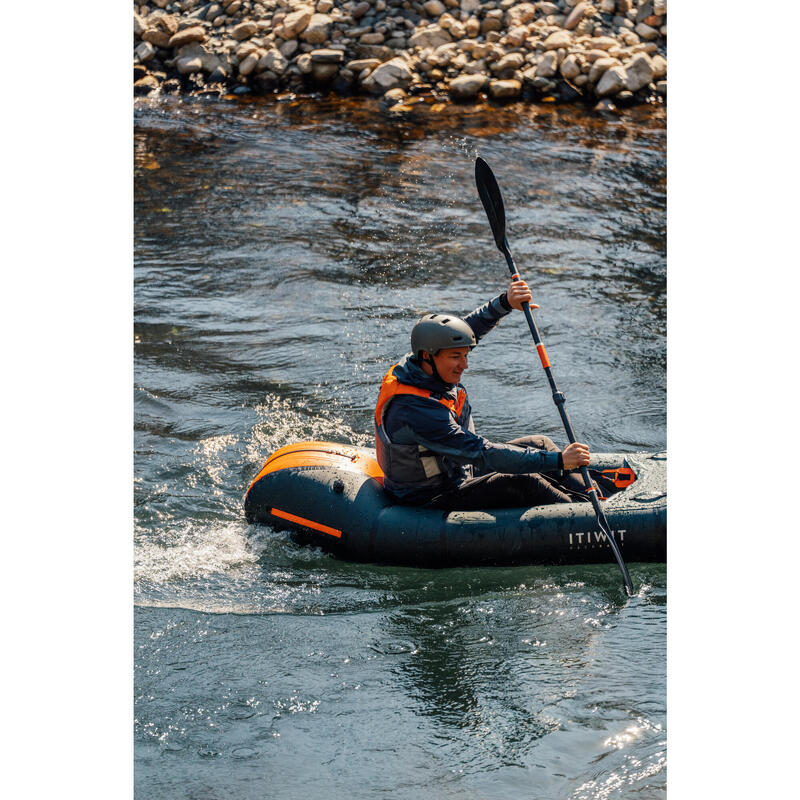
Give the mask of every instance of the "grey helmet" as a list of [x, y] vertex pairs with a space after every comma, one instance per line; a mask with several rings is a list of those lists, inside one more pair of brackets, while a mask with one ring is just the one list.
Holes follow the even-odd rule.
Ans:
[[426, 351], [432, 355], [436, 355], [441, 349], [461, 347], [474, 347], [478, 344], [473, 331], [464, 320], [454, 315], [440, 314], [426, 314], [416, 322], [411, 333], [411, 347], [414, 355], [419, 357], [420, 351]]

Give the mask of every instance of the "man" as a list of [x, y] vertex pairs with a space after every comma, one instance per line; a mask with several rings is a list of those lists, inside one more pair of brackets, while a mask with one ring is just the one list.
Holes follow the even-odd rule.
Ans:
[[475, 433], [467, 393], [460, 383], [471, 349], [513, 309], [521, 310], [523, 302], [531, 302], [532, 294], [524, 280], [512, 281], [507, 291], [462, 319], [446, 314], [426, 314], [414, 326], [411, 337], [412, 352], [391, 368], [383, 379], [375, 412], [377, 458], [385, 476], [384, 488], [399, 503], [452, 510], [469, 510], [572, 502], [571, 495], [556, 483], [558, 478], [575, 491], [581, 487], [575, 476], [564, 476], [563, 471], [576, 469], [589, 464], [589, 447], [575, 442], [561, 452], [547, 436], [527, 436], [504, 444], [492, 443]]

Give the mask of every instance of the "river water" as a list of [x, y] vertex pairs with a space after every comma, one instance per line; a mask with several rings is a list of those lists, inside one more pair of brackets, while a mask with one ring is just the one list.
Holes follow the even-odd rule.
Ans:
[[[556, 107], [420, 108], [392, 119], [370, 100], [280, 100], [138, 100], [135, 112], [135, 713], [135, 788], [140, 798], [481, 798], [662, 798], [666, 791], [666, 566], [629, 564], [638, 595], [627, 601], [616, 565], [425, 570], [345, 563], [243, 520], [242, 495], [271, 450], [307, 438], [371, 444], [371, 416], [381, 376], [407, 349], [409, 327], [426, 310], [466, 313], [506, 288], [508, 270], [493, 241], [474, 186], [473, 161], [479, 154], [492, 165], [504, 192], [511, 249], [541, 308], [535, 313], [577, 434], [596, 451], [662, 450], [666, 444], [666, 211], [665, 118], [661, 110], [633, 110], [618, 118]], [[522, 316], [514, 313], [474, 351], [466, 378], [479, 432], [496, 441], [538, 431], [564, 445], [563, 431]]]

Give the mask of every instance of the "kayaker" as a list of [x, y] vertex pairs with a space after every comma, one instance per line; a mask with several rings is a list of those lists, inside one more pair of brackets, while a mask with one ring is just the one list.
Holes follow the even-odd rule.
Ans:
[[572, 502], [575, 495], [566, 490], [579, 491], [583, 484], [573, 476], [564, 473], [589, 464], [589, 447], [582, 443], [572, 443], [561, 452], [549, 437], [540, 435], [522, 437], [506, 443], [492, 443], [475, 433], [466, 391], [460, 383], [471, 349], [513, 309], [522, 310], [522, 302], [532, 302], [532, 294], [524, 280], [512, 281], [508, 290], [463, 318], [447, 314], [426, 314], [415, 324], [411, 336], [411, 351], [387, 372], [382, 383], [375, 412], [376, 449], [378, 461], [385, 475], [384, 489], [400, 503], [452, 510], [468, 510]]

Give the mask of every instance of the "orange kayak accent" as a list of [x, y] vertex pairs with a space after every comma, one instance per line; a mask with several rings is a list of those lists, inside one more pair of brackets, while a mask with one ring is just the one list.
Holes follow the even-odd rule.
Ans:
[[383, 483], [384, 475], [377, 461], [361, 453], [355, 448], [330, 442], [312, 441], [285, 446], [274, 452], [268, 459], [248, 488], [248, 493], [253, 485], [266, 475], [281, 469], [308, 466], [325, 466], [342, 468], [360, 472]]
[[276, 508], [272, 508], [270, 513], [276, 516], [301, 525], [315, 529], [338, 538], [342, 537], [342, 531], [308, 519], [281, 510]]

